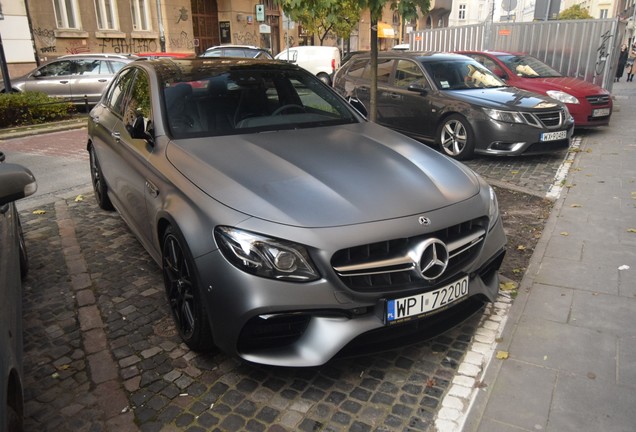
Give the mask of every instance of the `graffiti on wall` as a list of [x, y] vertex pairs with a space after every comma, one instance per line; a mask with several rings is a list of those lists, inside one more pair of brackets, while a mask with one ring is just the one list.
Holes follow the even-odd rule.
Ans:
[[602, 74], [605, 68], [605, 65], [609, 55], [609, 49], [608, 45], [612, 37], [611, 30], [607, 31], [601, 35], [601, 41], [600, 45], [597, 49], [597, 60], [595, 64], [595, 77]]
[[240, 33], [234, 33], [233, 37], [235, 41], [239, 44], [248, 45], [258, 45], [259, 38], [255, 31], [252, 33], [247, 32], [243, 33], [239, 32]]
[[188, 19], [188, 11], [185, 7], [181, 7], [178, 11], [178, 18], [176, 22], [177, 24], [181, 22], [182, 21], [187, 21]]
[[67, 54], [78, 54], [91, 52], [89, 48], [86, 44], [86, 40], [71, 40], [69, 44], [65, 49]]
[[41, 53], [51, 53], [57, 51], [55, 33], [53, 29], [44, 29], [40, 27], [33, 29], [32, 35]]
[[171, 50], [193, 50], [195, 46], [193, 38], [189, 37], [188, 32], [183, 31], [176, 37], [169, 35], [168, 42], [169, 46]]
[[98, 45], [101, 49], [101, 53], [131, 54], [134, 54], [142, 52], [153, 52], [158, 51], [157, 41], [153, 39], [137, 39], [127, 38], [123, 39], [117, 38], [115, 39], [100, 39]]

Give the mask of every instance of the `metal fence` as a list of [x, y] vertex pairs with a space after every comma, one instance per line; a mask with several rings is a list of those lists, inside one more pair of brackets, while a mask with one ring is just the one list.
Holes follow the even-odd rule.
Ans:
[[563, 20], [521, 23], [488, 23], [466, 26], [441, 28], [414, 32], [410, 34], [410, 45], [412, 50], [422, 51], [495, 50], [527, 53], [550, 65], [564, 75], [577, 77], [596, 84], [611, 91], [614, 80], [620, 48], [625, 35], [626, 23], [615, 19], [600, 19], [598, 20]]

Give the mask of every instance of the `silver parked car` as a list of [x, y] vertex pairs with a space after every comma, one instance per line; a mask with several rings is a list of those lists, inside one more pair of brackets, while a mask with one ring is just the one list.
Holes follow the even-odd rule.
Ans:
[[423, 326], [441, 311], [459, 316], [467, 303], [494, 300], [498, 290], [498, 270], [504, 255], [505, 237], [494, 191], [472, 170], [401, 134], [365, 120], [344, 99], [310, 73], [294, 65], [275, 61], [227, 59], [137, 61], [123, 68], [90, 115], [87, 146], [96, 200], [103, 209], [116, 208], [163, 271], [166, 293], [180, 337], [194, 350], [209, 350], [214, 344], [225, 352], [256, 363], [289, 366], [321, 366], [360, 335], [394, 335], [406, 329]]
[[[76, 104], [86, 103], [93, 105], [99, 101], [104, 90], [118, 71], [126, 64], [138, 58], [134, 56], [111, 54], [78, 54], [63, 56], [39, 67], [20, 78], [11, 79], [12, 91], [35, 91], [42, 92], [50, 96], [65, 99]], [[3, 86], [2, 91], [6, 91]]]
[[20, 165], [4, 163], [5, 156], [0, 151], [0, 431], [19, 432], [23, 430], [24, 403], [23, 398], [23, 370], [22, 295], [21, 278], [25, 277], [28, 269], [28, 259], [20, 221], [14, 201], [32, 194], [36, 191], [36, 182], [31, 172]]

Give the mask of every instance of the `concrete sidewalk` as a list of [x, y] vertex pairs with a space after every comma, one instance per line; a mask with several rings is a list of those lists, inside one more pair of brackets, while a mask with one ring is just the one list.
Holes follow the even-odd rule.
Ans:
[[615, 107], [610, 127], [586, 132], [562, 194], [556, 203], [512, 307], [497, 350], [510, 355], [506, 360], [493, 359], [482, 380], [482, 386], [464, 425], [464, 432], [518, 432], [522, 431], [575, 432], [636, 432], [636, 87], [633, 82], [614, 83]]

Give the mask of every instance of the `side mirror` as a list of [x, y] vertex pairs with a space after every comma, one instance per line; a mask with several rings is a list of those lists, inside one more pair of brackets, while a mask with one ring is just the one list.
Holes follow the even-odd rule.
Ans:
[[368, 112], [365, 106], [364, 105], [359, 99], [351, 97], [347, 97], [347, 101], [359, 114], [366, 118], [367, 118], [368, 114]]
[[421, 95], [426, 95], [428, 91], [427, 87], [419, 83], [412, 83], [414, 84], [410, 84], [407, 88], [408, 91], [419, 93]]
[[148, 120], [147, 126], [142, 113], [139, 110], [133, 123], [126, 125], [126, 128], [133, 139], [143, 139], [147, 141], [151, 144], [155, 143], [154, 142], [154, 129], [151, 120]]
[[31, 195], [37, 190], [37, 184], [35, 178], [29, 169], [17, 164], [2, 163], [0, 166], [0, 206], [4, 205], [9, 203]]

